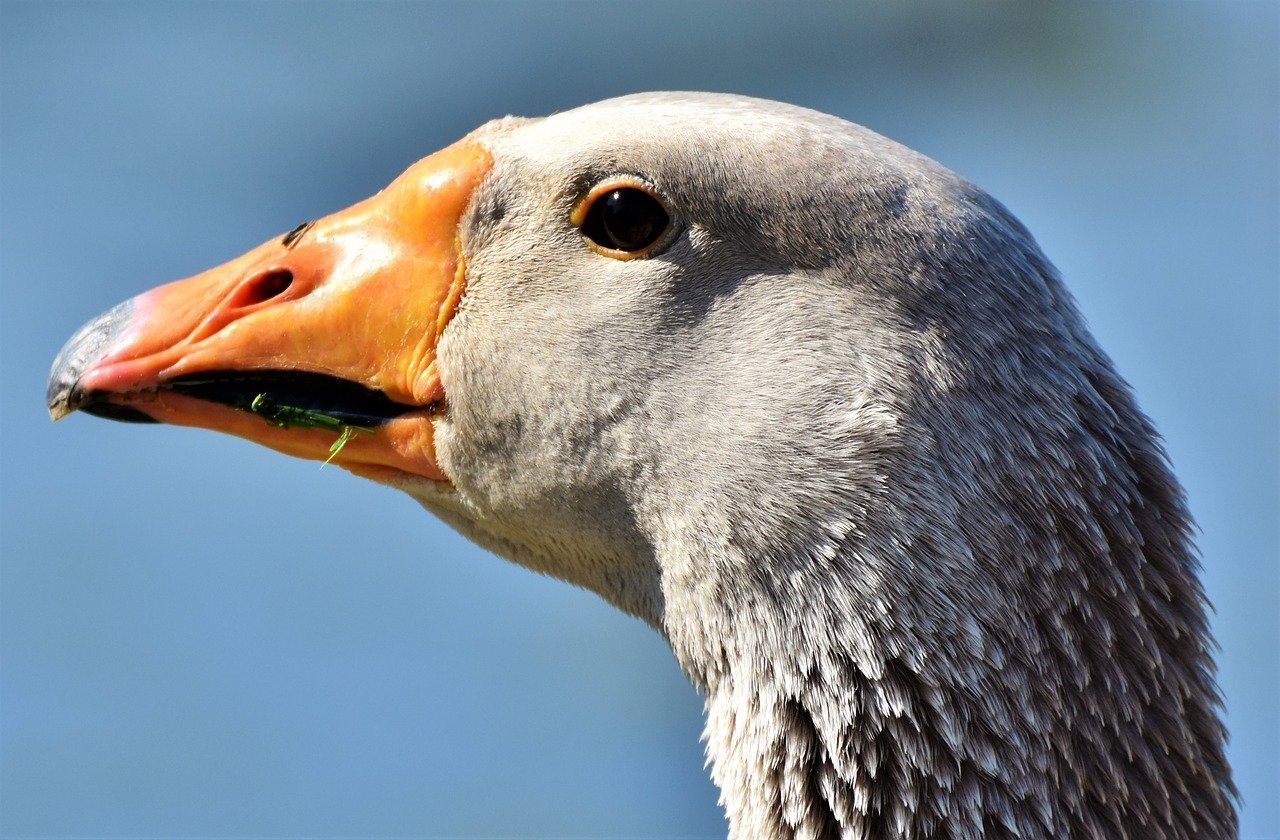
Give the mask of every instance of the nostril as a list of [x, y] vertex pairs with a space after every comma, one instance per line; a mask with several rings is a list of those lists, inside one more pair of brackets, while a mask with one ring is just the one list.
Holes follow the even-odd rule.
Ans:
[[242, 287], [238, 296], [237, 305], [241, 307], [247, 307], [267, 301], [280, 295], [290, 287], [293, 281], [293, 276], [291, 271], [287, 269], [272, 269], [253, 278]]

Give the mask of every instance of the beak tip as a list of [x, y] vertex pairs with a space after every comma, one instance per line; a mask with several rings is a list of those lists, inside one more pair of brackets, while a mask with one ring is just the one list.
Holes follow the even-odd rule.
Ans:
[[77, 410], [83, 401], [83, 392], [77, 387], [82, 375], [107, 353], [112, 344], [131, 320], [133, 301], [126, 301], [92, 319], [78, 330], [59, 352], [52, 365], [46, 392], [46, 405], [51, 418], [55, 421]]
[[79, 378], [78, 372], [65, 362], [61, 353], [51, 372], [46, 392], [46, 404], [51, 420], [56, 421], [75, 411], [78, 406], [80, 393], [76, 387]]
[[69, 408], [65, 402], [59, 403], [50, 403], [48, 406], [48, 411], [51, 421], [56, 422], [71, 413], [73, 409]]
[[51, 380], [46, 396], [46, 404], [49, 415], [52, 421], [58, 421], [77, 410], [80, 402], [79, 393], [74, 387], [74, 383], [70, 385], [60, 382]]

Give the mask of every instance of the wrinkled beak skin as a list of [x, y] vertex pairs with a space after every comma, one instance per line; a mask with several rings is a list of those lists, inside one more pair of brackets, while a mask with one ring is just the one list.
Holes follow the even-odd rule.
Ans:
[[[295, 456], [333, 461], [356, 473], [391, 483], [404, 474], [445, 481], [434, 455], [432, 419], [448, 406], [436, 362], [436, 347], [463, 294], [466, 273], [457, 228], [473, 192], [492, 165], [488, 151], [466, 138], [416, 163], [378, 195], [265, 244], [215, 269], [146, 292], [90, 321], [64, 346], [51, 371], [47, 404], [54, 420], [80, 408], [105, 417], [203, 427], [237, 435]], [[258, 387], [273, 401], [269, 375], [318, 374], [310, 379], [368, 394], [395, 408], [373, 422], [360, 422], [333, 456], [332, 450], [346, 423], [295, 423], [285, 409], [259, 410], [248, 407]], [[222, 402], [190, 385], [206, 373], [222, 387]], [[224, 395], [235, 386], [244, 392], [232, 401]], [[322, 401], [310, 404], [319, 412], [329, 412]]]

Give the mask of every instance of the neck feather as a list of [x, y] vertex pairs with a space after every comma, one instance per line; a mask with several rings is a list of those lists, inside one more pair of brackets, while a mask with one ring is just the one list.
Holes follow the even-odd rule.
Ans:
[[1106, 426], [1067, 417], [1061, 435], [1027, 453], [1013, 440], [977, 459], [941, 443], [927, 459], [901, 458], [850, 509], [847, 492], [827, 508], [815, 500], [778, 530], [778, 505], [762, 500], [733, 507], [732, 495], [661, 519], [654, 542], [663, 572], [664, 628], [683, 667], [706, 696], [708, 753], [735, 838], [982, 836], [1230, 837], [1235, 835], [1234, 793], [1224, 756], [1204, 609], [1181, 496], [1151, 432], [1117, 379], [1093, 379], [1093, 395], [1124, 410], [1108, 412]]

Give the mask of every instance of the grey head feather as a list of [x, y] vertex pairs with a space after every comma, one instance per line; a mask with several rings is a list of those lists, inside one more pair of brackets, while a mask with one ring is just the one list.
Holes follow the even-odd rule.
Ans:
[[[844, 120], [791, 106], [724, 94], [630, 95], [538, 120], [500, 121], [476, 132], [496, 158], [463, 223], [469, 289], [439, 348], [450, 412], [437, 423], [438, 456], [454, 487], [406, 487], [462, 532], [519, 563], [587, 587], [661, 631], [708, 704], [705, 743], [734, 837], [1233, 837], [1237, 823], [1188, 512], [1157, 437], [1030, 235], [997, 201], [925, 157]], [[665, 198], [677, 228], [666, 247], [644, 259], [616, 261], [589, 249], [568, 216], [592, 185], [614, 176], [641, 178]]]

